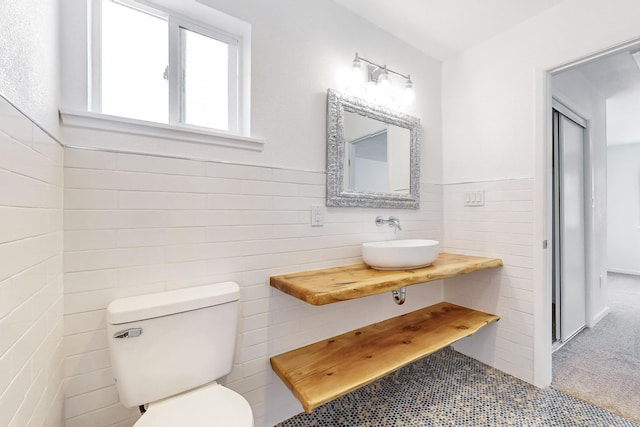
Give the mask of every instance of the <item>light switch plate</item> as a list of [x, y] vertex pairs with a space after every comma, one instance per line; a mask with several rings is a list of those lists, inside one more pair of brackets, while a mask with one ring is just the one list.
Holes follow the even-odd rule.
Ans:
[[470, 190], [464, 192], [464, 206], [484, 206], [484, 190]]

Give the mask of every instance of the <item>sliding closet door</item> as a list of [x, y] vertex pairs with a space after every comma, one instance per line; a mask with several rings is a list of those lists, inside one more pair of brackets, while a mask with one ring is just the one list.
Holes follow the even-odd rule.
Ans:
[[556, 277], [559, 281], [560, 315], [560, 340], [566, 341], [582, 329], [586, 323], [586, 284], [585, 243], [584, 163], [585, 127], [555, 110], [554, 114], [557, 140], [555, 146], [558, 171], [556, 186], [558, 193], [558, 205], [556, 211], [559, 216], [557, 223], [556, 242], [558, 252]]

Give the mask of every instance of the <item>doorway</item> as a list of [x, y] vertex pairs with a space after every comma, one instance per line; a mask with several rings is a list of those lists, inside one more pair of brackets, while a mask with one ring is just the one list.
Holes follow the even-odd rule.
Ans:
[[[561, 148], [552, 146], [571, 129], [583, 138], [584, 189], [576, 193], [582, 194], [585, 214], [584, 237], [586, 268], [586, 327], [572, 337], [573, 328], [568, 326], [564, 332], [558, 324], [552, 325], [553, 373], [552, 387], [620, 414], [634, 421], [640, 421], [640, 364], [640, 347], [632, 345], [638, 341], [635, 325], [640, 319], [637, 310], [636, 284], [640, 282], [632, 277], [607, 273], [617, 260], [611, 246], [615, 240], [615, 227], [627, 228], [621, 237], [628, 240], [636, 237], [638, 216], [633, 214], [628, 218], [618, 215], [635, 209], [639, 202], [637, 172], [640, 160], [634, 160], [630, 150], [640, 139], [640, 128], [636, 113], [640, 104], [640, 63], [636, 61], [638, 44], [613, 51], [554, 72], [551, 77], [552, 97], [564, 105], [554, 104], [550, 121], [554, 144], [549, 144], [549, 188], [549, 221], [549, 235], [553, 237], [560, 228], [557, 211], [563, 208], [556, 201], [564, 189], [553, 186]], [[554, 312], [551, 321], [561, 313], [563, 295], [554, 285], [560, 281], [554, 265], [562, 255], [562, 250], [549, 252], [549, 280]], [[631, 191], [625, 187], [621, 192], [625, 205], [612, 204], [622, 185], [620, 180], [610, 179], [618, 175], [624, 177], [622, 183], [632, 185]], [[620, 253], [634, 257], [637, 251], [625, 250]], [[563, 110], [566, 105], [571, 112]]]
[[552, 342], [555, 350], [568, 341], [586, 326], [586, 295], [585, 206], [585, 169], [585, 153], [587, 122], [562, 104], [555, 100], [553, 111], [553, 227], [552, 262]]

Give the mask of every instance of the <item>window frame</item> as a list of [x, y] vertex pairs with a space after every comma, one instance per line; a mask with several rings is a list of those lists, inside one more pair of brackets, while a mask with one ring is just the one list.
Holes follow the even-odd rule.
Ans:
[[[228, 99], [227, 107], [228, 115], [228, 131], [235, 133], [239, 132], [240, 100], [240, 75], [239, 70], [241, 66], [240, 61], [240, 42], [238, 38], [211, 28], [202, 26], [198, 24], [182, 18], [171, 16], [169, 23], [170, 40], [169, 71], [169, 82], [170, 86], [169, 101], [169, 124], [172, 124], [172, 118], [178, 124], [188, 126], [196, 126], [185, 123], [185, 101], [184, 90], [185, 86], [184, 77], [185, 65], [186, 50], [184, 38], [180, 35], [180, 30], [184, 29], [226, 43], [228, 47], [228, 83], [227, 87]], [[172, 101], [172, 96], [178, 99], [177, 103]], [[172, 80], [172, 75], [179, 77]], [[180, 46], [171, 46], [172, 43]], [[172, 62], [172, 55], [175, 60]]]
[[[240, 37], [209, 24], [201, 23], [158, 5], [142, 0], [108, 0], [166, 20], [168, 27], [168, 82], [169, 86], [168, 107], [168, 123], [158, 122], [149, 122], [171, 127], [227, 133], [239, 135], [245, 127], [242, 121], [242, 90], [243, 86], [242, 75], [242, 42]], [[226, 43], [229, 49], [228, 62], [228, 124], [228, 129], [219, 129], [188, 124], [184, 122], [184, 77], [185, 43], [180, 32], [180, 28]], [[91, 26], [89, 45], [90, 64], [88, 79], [88, 113], [93, 114], [104, 114], [101, 107], [102, 87], [101, 71], [102, 61], [102, 0], [91, 0]], [[132, 117], [117, 116], [127, 120], [142, 121]]]

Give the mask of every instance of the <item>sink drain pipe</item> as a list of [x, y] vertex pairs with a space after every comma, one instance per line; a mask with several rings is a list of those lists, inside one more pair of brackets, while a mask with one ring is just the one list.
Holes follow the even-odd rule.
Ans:
[[392, 295], [393, 299], [396, 304], [401, 305], [405, 302], [406, 298], [406, 287], [402, 287], [400, 288], [392, 291]]

